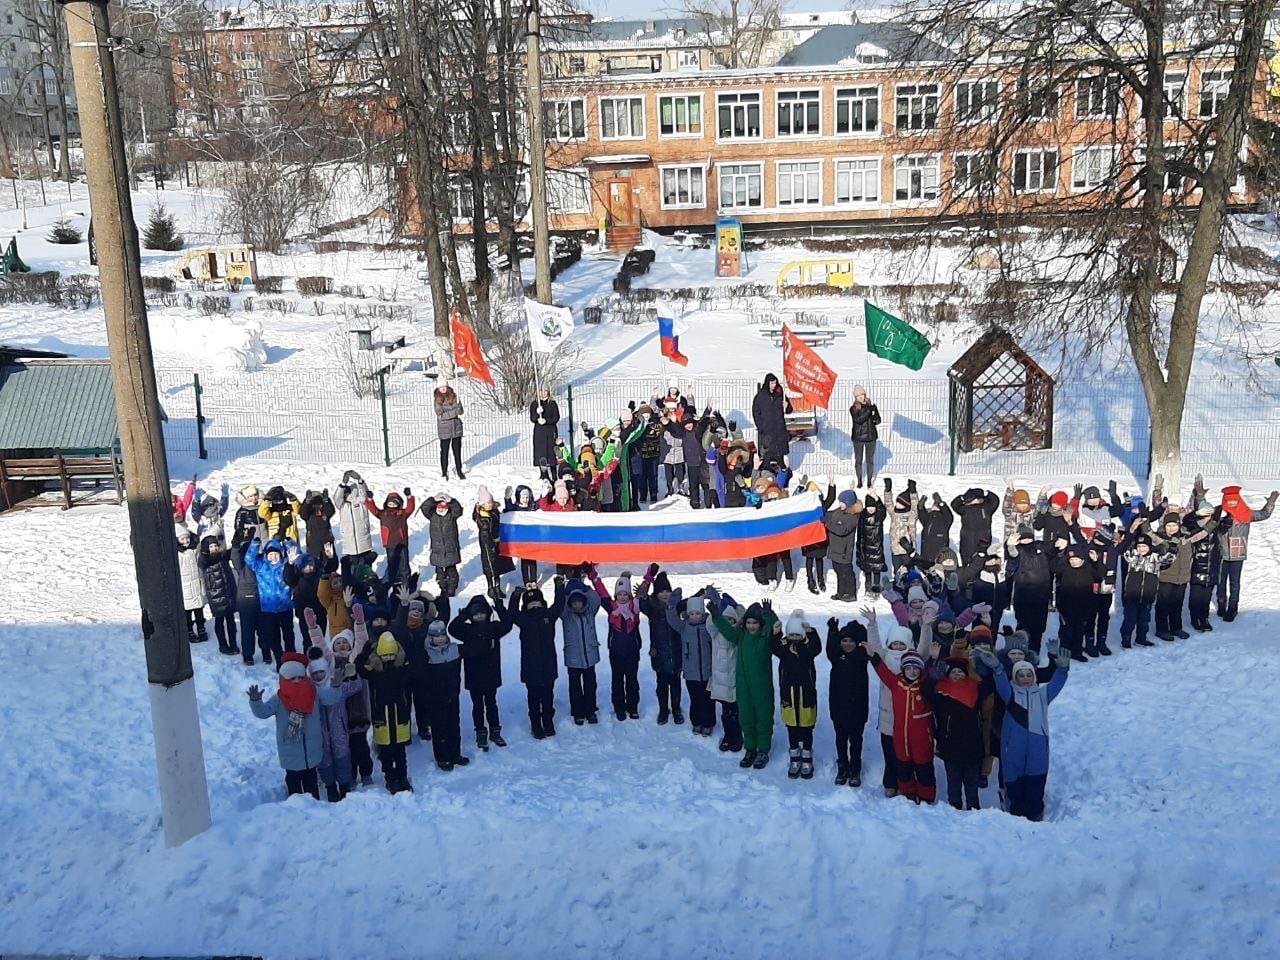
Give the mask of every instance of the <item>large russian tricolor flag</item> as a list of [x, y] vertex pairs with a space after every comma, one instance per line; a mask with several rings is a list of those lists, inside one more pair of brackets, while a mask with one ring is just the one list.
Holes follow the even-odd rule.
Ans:
[[628, 513], [562, 512], [511, 512], [502, 514], [500, 522], [500, 551], [503, 556], [563, 564], [596, 563], [681, 563], [749, 559], [823, 540], [822, 505], [816, 494], [806, 493], [787, 499], [769, 502], [758, 508], [733, 508], [710, 510], [679, 510], [667, 509]]

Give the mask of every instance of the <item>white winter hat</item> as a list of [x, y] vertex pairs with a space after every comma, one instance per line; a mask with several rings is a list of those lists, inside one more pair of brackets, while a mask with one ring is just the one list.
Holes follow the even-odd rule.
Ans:
[[1034, 664], [1028, 660], [1015, 661], [1011, 669], [1011, 678], [1016, 678], [1017, 674], [1024, 671], [1029, 672], [1034, 676], [1036, 672], [1036, 668]]
[[798, 609], [790, 614], [785, 623], [785, 628], [784, 632], [786, 636], [797, 636], [801, 637], [805, 636], [806, 632], [804, 624], [804, 612]]
[[289, 680], [298, 680], [307, 677], [308, 666], [296, 660], [288, 660], [279, 667], [279, 675], [282, 679]]
[[928, 598], [927, 593], [921, 584], [915, 582], [908, 590], [907, 598], [909, 603], [916, 602], [925, 602]]
[[332, 639], [331, 647], [336, 650], [339, 644], [344, 644], [350, 650], [354, 650], [354, 635], [351, 630], [345, 629], [337, 632]]
[[885, 644], [886, 648], [892, 648], [894, 643], [902, 643], [908, 650], [911, 646], [914, 638], [910, 628], [899, 625], [894, 625], [888, 632]]
[[668, 389], [678, 389], [679, 385], [677, 378], [673, 376], [668, 379]]
[[686, 613], [698, 615], [706, 615], [706, 603], [703, 597], [693, 597], [688, 600], [686, 604]]
[[180, 523], [175, 523], [174, 530], [176, 539], [181, 539], [184, 537], [193, 535], [191, 530], [184, 524]]
[[307, 674], [313, 674], [319, 673], [327, 675], [329, 670], [327, 660], [323, 657], [310, 660], [307, 666]]

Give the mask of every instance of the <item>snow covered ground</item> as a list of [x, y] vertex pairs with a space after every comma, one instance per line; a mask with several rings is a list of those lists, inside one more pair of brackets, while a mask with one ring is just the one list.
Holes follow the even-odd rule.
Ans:
[[[0, 513], [0, 659], [14, 692], [0, 699], [0, 758], [0, 952], [443, 957], [773, 957], [796, 954], [1048, 957], [1280, 957], [1280, 825], [1270, 692], [1279, 664], [1280, 518], [1253, 531], [1240, 620], [1194, 639], [1078, 666], [1052, 710], [1053, 760], [1046, 822], [1032, 825], [992, 809], [967, 814], [884, 799], [874, 709], [865, 738], [862, 789], [836, 788], [824, 659], [819, 660], [818, 778], [806, 784], [786, 780], [782, 729], [768, 770], [748, 773], [686, 727], [656, 727], [653, 673], [642, 664], [642, 721], [577, 728], [568, 721], [564, 680], [557, 691], [559, 737], [540, 743], [529, 738], [515, 637], [506, 640], [501, 707], [510, 748], [479, 755], [462, 725], [472, 766], [443, 775], [420, 743], [408, 751], [415, 794], [391, 797], [378, 786], [333, 806], [283, 796], [271, 725], [252, 718], [244, 693], [250, 682], [273, 687], [271, 671], [219, 655], [212, 641], [194, 651], [214, 828], [176, 851], [163, 848], [126, 512], [116, 506]], [[262, 371], [221, 377], [241, 403], [212, 413], [259, 458], [215, 446], [209, 463], [170, 450], [174, 476], [200, 469], [203, 482], [332, 488], [343, 466], [380, 456], [377, 422], [341, 405], [326, 347], [344, 320], [306, 306], [217, 320], [178, 306], [152, 311], [159, 363], [181, 384], [234, 323], [261, 326]], [[859, 304], [808, 302], [850, 334], [822, 352], [848, 389], [858, 379], [892, 404], [889, 471], [949, 496], [975, 482], [998, 488], [1000, 476], [1131, 481], [1141, 438], [1115, 381], [1088, 395], [1059, 394], [1064, 445], [1079, 425], [1082, 447], [1064, 447], [1066, 460], [981, 461], [952, 479], [913, 468], [909, 443], [941, 443], [931, 389], [969, 340], [967, 331], [945, 329], [919, 377], [864, 355]], [[582, 366], [573, 376], [581, 417], [611, 417], [616, 398], [673, 375], [723, 406], [750, 404], [724, 385], [780, 367], [780, 353], [728, 302], [691, 318], [686, 370], [667, 370], [648, 326], [578, 327]], [[1271, 486], [1265, 462], [1280, 409], [1263, 384], [1240, 416], [1238, 367], [1217, 344], [1231, 319], [1210, 313], [1197, 377], [1221, 383], [1190, 436], [1225, 463], [1249, 453], [1260, 467], [1246, 495], [1257, 506]], [[327, 275], [380, 290], [383, 302], [421, 307], [426, 290], [411, 254], [299, 253], [259, 261], [262, 275]], [[0, 306], [0, 341], [92, 355], [106, 352], [101, 311]], [[523, 421], [477, 437], [468, 481], [446, 485], [469, 509], [479, 482], [495, 491], [527, 479]], [[52, 246], [41, 238], [59, 214], [87, 215], [82, 186], [69, 201], [28, 211], [21, 253], [34, 268], [87, 273], [87, 250]], [[396, 468], [362, 468], [378, 494], [410, 484], [420, 496], [445, 488], [426, 467], [435, 426], [420, 415]], [[668, 288], [710, 283], [710, 253], [665, 246], [645, 284]], [[556, 298], [580, 308], [607, 291], [618, 261], [590, 256], [556, 282]], [[761, 596], [745, 564], [675, 569], [674, 582], [692, 589], [711, 580], [744, 603]], [[204, 192], [165, 191], [182, 227], [199, 240], [217, 199]], [[800, 589], [774, 597], [780, 611], [803, 607], [814, 625], [855, 612]], [[463, 521], [463, 597], [482, 586], [474, 531]], [[754, 258], [752, 282], [769, 282], [793, 252], [778, 248]], [[21, 214], [0, 190], [0, 239], [19, 231]], [[324, 431], [341, 426], [342, 440], [298, 431], [313, 408]], [[420, 517], [411, 522], [414, 566], [428, 559]], [[183, 392], [164, 398], [175, 424], [191, 417]], [[169, 273], [173, 255], [146, 253], [147, 273]], [[417, 395], [406, 386], [394, 402], [408, 419]], [[896, 270], [870, 262], [861, 276], [893, 280]], [[418, 331], [412, 321], [384, 325], [387, 335]], [[601, 704], [608, 702], [608, 661], [600, 665]], [[151, 191], [134, 199], [141, 220], [154, 198]]]
[[[1076, 667], [1052, 710], [1053, 756], [1046, 821], [1033, 825], [992, 809], [972, 814], [884, 799], [873, 705], [861, 789], [836, 788], [824, 660], [819, 661], [818, 775], [811, 783], [785, 779], [785, 731], [775, 732], [774, 764], [750, 774], [686, 727], [656, 726], [652, 672], [643, 664], [641, 721], [577, 728], [568, 720], [564, 680], [557, 691], [558, 737], [541, 743], [529, 737], [514, 636], [504, 642], [504, 685], [499, 696], [509, 748], [482, 754], [471, 747], [464, 694], [464, 747], [474, 760], [467, 769], [441, 774], [422, 743], [410, 746], [411, 796], [366, 789], [335, 806], [283, 796], [271, 725], [251, 717], [244, 691], [253, 682], [272, 688], [270, 669], [219, 656], [212, 642], [194, 650], [214, 826], [176, 851], [163, 847], [125, 511], [108, 507], [0, 515], [0, 659], [16, 690], [0, 706], [10, 748], [1, 753], [0, 950], [150, 954], [242, 953], [281, 958], [339, 955], [425, 957], [757, 957], [804, 954], [1048, 957], [1273, 957], [1280, 938], [1280, 831], [1269, 690], [1280, 666], [1274, 581], [1280, 566], [1280, 522], [1258, 525], [1245, 571], [1245, 614], [1209, 635]], [[208, 479], [305, 487], [335, 482], [334, 468], [244, 461]], [[760, 596], [744, 563], [725, 570], [677, 568], [673, 580], [689, 589], [711, 580], [743, 602]], [[776, 596], [779, 609], [803, 608], [814, 624], [854, 611], [803, 592]], [[440, 487], [417, 471], [372, 471], [376, 492], [409, 484], [422, 494]], [[477, 481], [501, 489], [513, 475], [484, 467], [448, 489], [470, 505]], [[464, 522], [463, 597], [482, 587], [474, 534]], [[426, 563], [425, 535], [415, 519], [411, 544], [415, 565]], [[958, 492], [959, 482], [921, 477], [922, 489]], [[608, 662], [601, 666], [602, 703], [608, 703]]]

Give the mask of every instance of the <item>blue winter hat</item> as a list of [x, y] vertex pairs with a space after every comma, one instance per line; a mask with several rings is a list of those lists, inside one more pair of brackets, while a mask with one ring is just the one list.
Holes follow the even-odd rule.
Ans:
[[315, 559], [312, 555], [305, 553], [299, 555], [295, 563], [295, 565], [299, 570], [304, 569], [309, 565], [313, 566], [317, 565]]
[[721, 595], [721, 601], [719, 607], [720, 614], [724, 614], [728, 610], [737, 608], [738, 604], [729, 594], [725, 593]]
[[838, 502], [843, 506], [847, 508], [856, 504], [858, 499], [856, 493], [851, 490], [845, 490], [840, 493], [837, 498]]

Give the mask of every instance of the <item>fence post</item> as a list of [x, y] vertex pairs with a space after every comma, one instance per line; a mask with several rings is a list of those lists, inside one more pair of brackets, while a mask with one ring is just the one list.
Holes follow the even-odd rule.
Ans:
[[201, 397], [203, 392], [198, 373], [193, 373], [193, 383], [195, 399], [195, 407], [198, 448], [198, 457], [202, 460], [208, 460], [208, 453], [205, 445], [204, 426], [206, 421], [203, 414]]
[[386, 367], [378, 371], [380, 405], [381, 412], [384, 456], [384, 466], [391, 467], [391, 458], [389, 440], [389, 428], [386, 387]]
[[949, 476], [955, 476], [958, 458], [957, 447], [957, 431], [956, 388], [948, 379], [949, 452]]
[[572, 448], [572, 438], [574, 434], [575, 426], [573, 402], [573, 391], [572, 384], [567, 384], [568, 425], [568, 439]]

